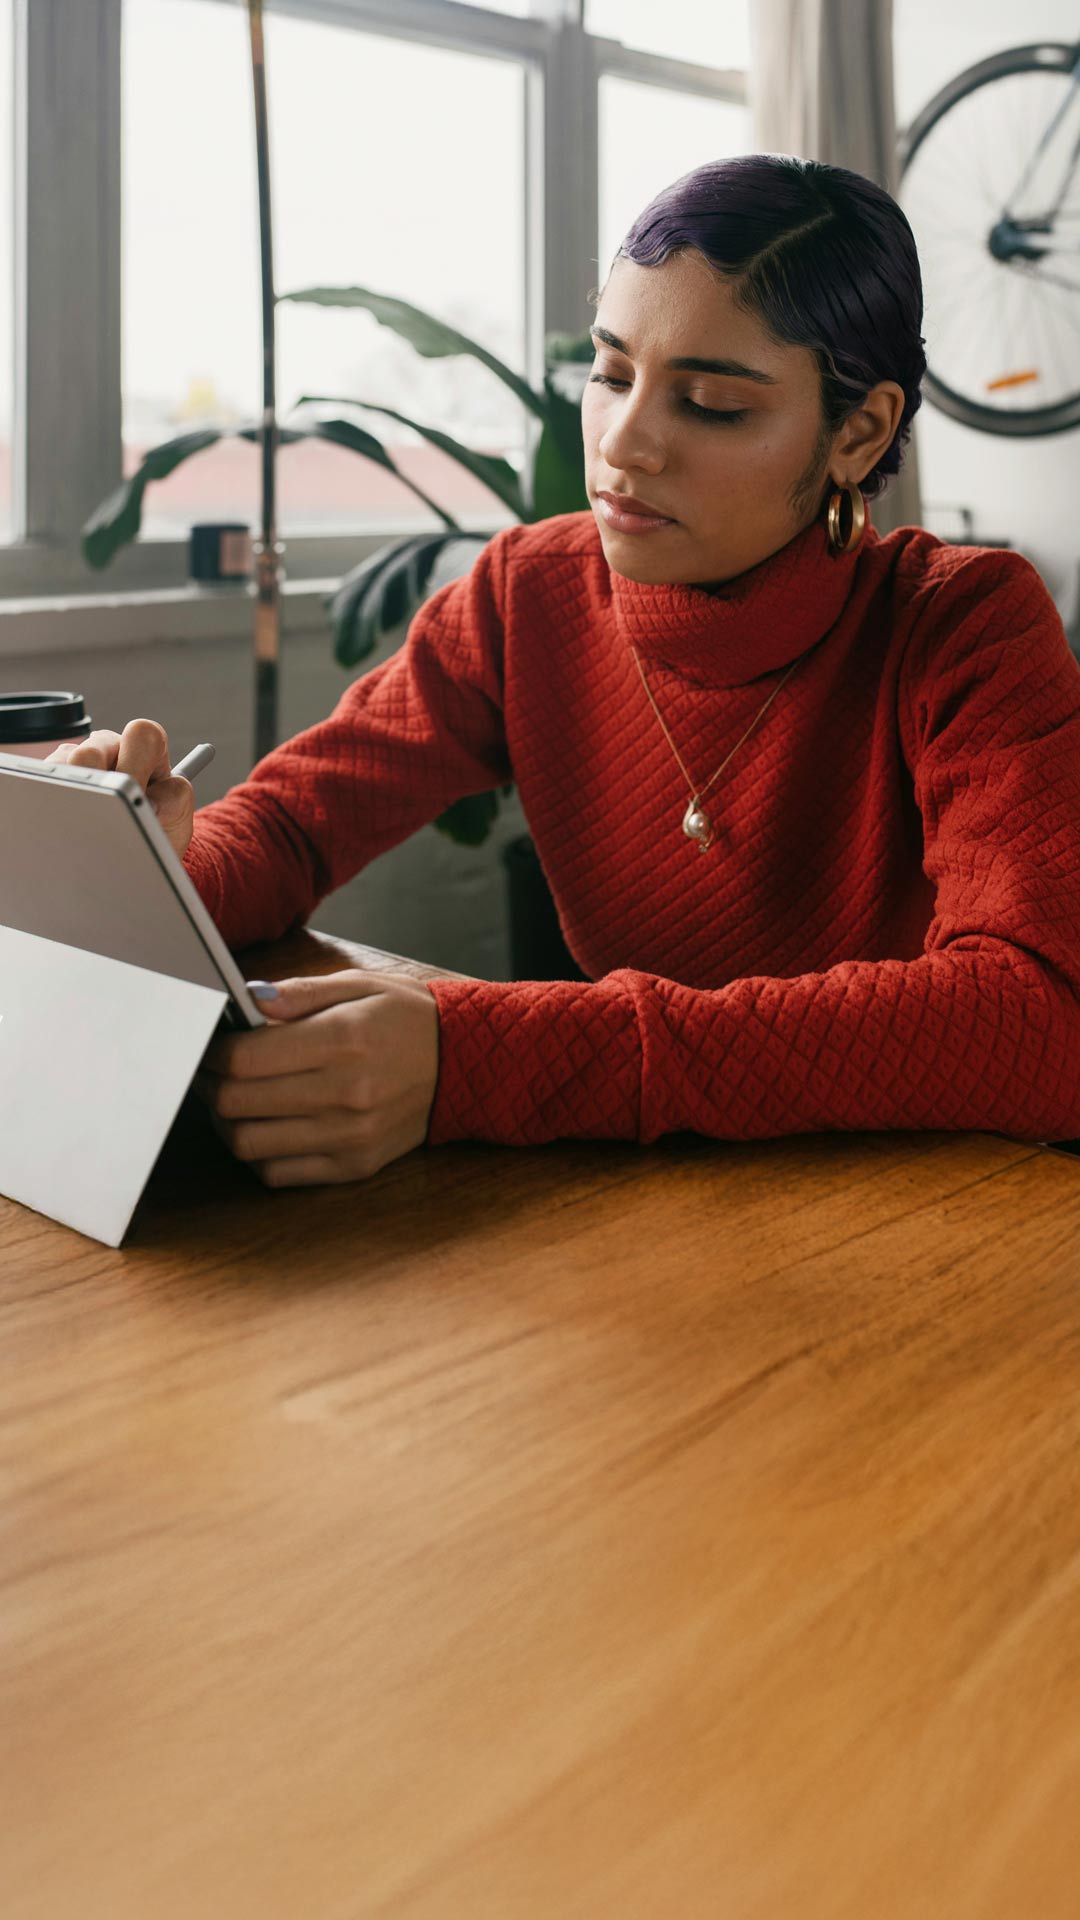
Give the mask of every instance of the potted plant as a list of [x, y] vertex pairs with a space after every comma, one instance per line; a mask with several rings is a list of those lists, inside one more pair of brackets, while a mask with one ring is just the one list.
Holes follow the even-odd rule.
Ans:
[[[477, 342], [423, 310], [397, 298], [360, 287], [314, 288], [281, 295], [279, 299], [331, 307], [362, 307], [428, 358], [472, 355], [503, 381], [540, 424], [520, 473], [507, 460], [479, 452], [393, 408], [367, 402], [358, 396], [303, 395], [296, 407], [335, 406], [382, 414], [413, 429], [480, 479], [524, 524], [587, 507], [580, 411], [581, 396], [594, 351], [589, 335], [548, 334], [545, 341], [545, 371], [539, 391]], [[359, 563], [325, 599], [338, 663], [351, 669], [370, 656], [384, 635], [409, 621], [428, 595], [435, 563], [456, 541], [488, 542], [493, 532], [470, 532], [404, 473], [378, 438], [345, 414], [277, 426], [277, 444], [283, 448], [307, 438], [321, 438], [384, 466], [414, 492], [442, 522], [442, 530], [397, 539]], [[151, 449], [130, 477], [93, 511], [82, 530], [82, 552], [90, 567], [105, 568], [122, 545], [139, 535], [145, 489], [221, 439], [241, 438], [258, 443], [262, 432], [257, 421], [190, 431]], [[515, 977], [583, 977], [563, 943], [554, 906], [529, 835], [511, 841], [504, 852], [510, 896], [511, 952]], [[473, 846], [486, 841], [499, 809], [499, 790], [456, 801], [435, 820], [436, 827], [458, 843]]]

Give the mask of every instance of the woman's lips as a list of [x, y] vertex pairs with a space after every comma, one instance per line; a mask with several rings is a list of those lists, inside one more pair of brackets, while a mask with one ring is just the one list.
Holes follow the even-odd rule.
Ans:
[[676, 524], [672, 518], [651, 515], [637, 510], [626, 510], [618, 505], [614, 496], [598, 493], [597, 498], [598, 507], [607, 524], [615, 530], [626, 533], [638, 534], [658, 530]]

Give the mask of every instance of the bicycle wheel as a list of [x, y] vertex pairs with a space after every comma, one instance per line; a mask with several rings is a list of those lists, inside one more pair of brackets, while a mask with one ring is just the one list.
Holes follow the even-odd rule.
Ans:
[[1048, 435], [1080, 424], [1080, 44], [1037, 43], [1003, 51], [972, 66], [942, 89], [899, 137], [900, 201], [916, 239], [922, 265], [928, 369], [923, 391], [943, 412], [975, 429], [1010, 436]]

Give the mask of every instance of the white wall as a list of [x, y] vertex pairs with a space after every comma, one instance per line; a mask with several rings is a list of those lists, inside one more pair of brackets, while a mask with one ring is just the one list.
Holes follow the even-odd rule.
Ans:
[[[1036, 564], [1072, 632], [1080, 615], [1080, 430], [1023, 440], [976, 432], [939, 413], [925, 397], [913, 430], [918, 447], [925, 524], [946, 539], [960, 528], [955, 516], [935, 517], [934, 505], [964, 504], [975, 512], [975, 538], [1007, 539]], [[1069, 44], [1080, 38], [1079, 0], [1029, 0], [1022, 6], [1003, 0], [894, 0], [894, 59], [898, 124], [905, 127], [946, 82], [991, 53], [1044, 40]], [[1077, 367], [1080, 376], [1080, 331]]]

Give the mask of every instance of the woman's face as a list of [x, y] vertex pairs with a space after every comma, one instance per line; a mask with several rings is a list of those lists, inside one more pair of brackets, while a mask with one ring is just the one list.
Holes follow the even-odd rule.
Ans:
[[[641, 582], [721, 584], [779, 550], [817, 516], [826, 484], [861, 480], [891, 442], [902, 413], [904, 394], [898, 383], [882, 382], [831, 439], [821, 432], [819, 374], [814, 356], [807, 348], [775, 344], [756, 318], [736, 308], [729, 283], [696, 251], [686, 251], [650, 268], [618, 257], [600, 297], [592, 332], [597, 355], [581, 402], [587, 489], [610, 567]], [[604, 493], [631, 495], [669, 523], [645, 532], [620, 531], [604, 513]]]

